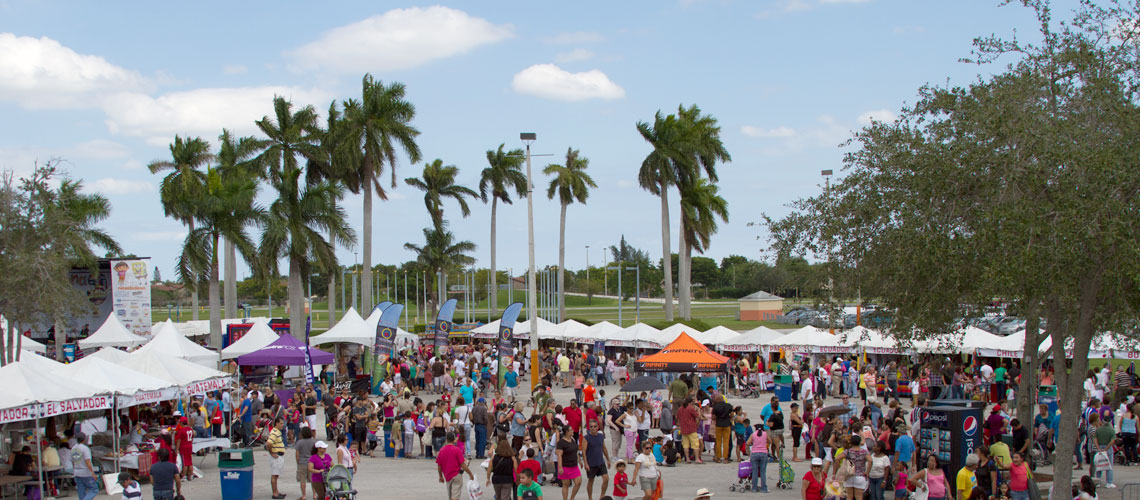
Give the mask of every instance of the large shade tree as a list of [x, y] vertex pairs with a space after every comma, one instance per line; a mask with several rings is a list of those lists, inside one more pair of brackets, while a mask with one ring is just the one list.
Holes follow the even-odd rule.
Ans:
[[553, 176], [547, 190], [548, 199], [554, 199], [557, 195], [560, 205], [560, 226], [559, 255], [557, 285], [558, 292], [557, 296], [559, 315], [560, 320], [566, 318], [564, 293], [565, 285], [565, 235], [567, 207], [576, 201], [585, 204], [588, 197], [590, 188], [597, 188], [596, 183], [586, 171], [589, 162], [587, 158], [580, 156], [580, 152], [572, 148], [568, 148], [563, 165], [551, 164], [544, 168], [544, 174]]
[[[176, 135], [173, 142], [169, 145], [171, 160], [156, 160], [147, 165], [152, 174], [165, 173], [159, 187], [160, 197], [165, 216], [173, 218], [184, 224], [190, 232], [194, 230], [194, 200], [198, 198], [205, 189], [206, 177], [205, 169], [213, 159], [209, 144], [201, 138], [186, 138]], [[184, 276], [183, 284], [190, 288], [192, 300], [192, 318], [197, 321], [199, 312], [198, 291], [202, 276]]]
[[[346, 107], [344, 118], [350, 123], [347, 139], [363, 152], [355, 178], [357, 183], [348, 185], [355, 192], [363, 191], [363, 240], [362, 259], [363, 269], [372, 270], [372, 191], [382, 200], [387, 200], [387, 193], [380, 180], [386, 169], [391, 178], [391, 187], [396, 188], [396, 167], [398, 150], [402, 150], [411, 163], [420, 162], [421, 152], [416, 140], [420, 133], [411, 123], [415, 116], [415, 106], [407, 100], [405, 86], [398, 82], [385, 85], [368, 74], [362, 79], [362, 97], [358, 104]], [[365, 272], [362, 276], [362, 302], [366, 308], [372, 306], [371, 273]]]
[[526, 194], [526, 177], [521, 168], [524, 158], [523, 149], [515, 149], [508, 152], [504, 151], [505, 144], [500, 144], [497, 150], [487, 150], [486, 155], [489, 166], [483, 169], [480, 176], [479, 191], [481, 199], [486, 203], [490, 198], [491, 206], [490, 241], [490, 298], [492, 317], [497, 313], [498, 291], [497, 279], [496, 244], [497, 205], [500, 201], [506, 204], [512, 204], [512, 193], [521, 198]]

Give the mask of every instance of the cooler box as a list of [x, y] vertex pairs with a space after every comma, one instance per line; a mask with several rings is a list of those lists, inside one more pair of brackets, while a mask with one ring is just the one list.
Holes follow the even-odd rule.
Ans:
[[218, 455], [218, 462], [222, 500], [253, 500], [253, 470], [254, 462], [252, 449], [232, 449], [220, 451]]
[[775, 394], [780, 402], [786, 402], [793, 401], [792, 387], [793, 383], [791, 375], [774, 375], [775, 383]]

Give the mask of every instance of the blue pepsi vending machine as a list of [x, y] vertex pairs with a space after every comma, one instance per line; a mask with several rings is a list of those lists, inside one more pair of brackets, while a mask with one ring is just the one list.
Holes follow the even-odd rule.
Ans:
[[982, 422], [980, 409], [957, 406], [928, 406], [922, 408], [920, 429], [919, 456], [919, 468], [925, 467], [927, 458], [932, 454], [938, 457], [947, 478], [953, 478], [964, 465], [966, 457], [982, 444]]

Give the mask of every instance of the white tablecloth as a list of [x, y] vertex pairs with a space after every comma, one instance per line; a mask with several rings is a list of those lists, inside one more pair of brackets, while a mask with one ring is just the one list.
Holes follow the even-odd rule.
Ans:
[[227, 438], [195, 438], [193, 442], [192, 448], [194, 452], [197, 452], [204, 449], [213, 448], [224, 448], [222, 449], [230, 448], [232, 442]]

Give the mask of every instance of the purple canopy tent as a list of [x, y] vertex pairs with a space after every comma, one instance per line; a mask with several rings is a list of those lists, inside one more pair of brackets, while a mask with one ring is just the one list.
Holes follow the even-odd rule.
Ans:
[[[305, 364], [305, 344], [288, 334], [284, 334], [271, 344], [257, 351], [239, 356], [236, 361], [242, 366], [299, 366]], [[314, 348], [309, 348], [313, 365], [322, 365], [334, 363], [334, 354]]]

